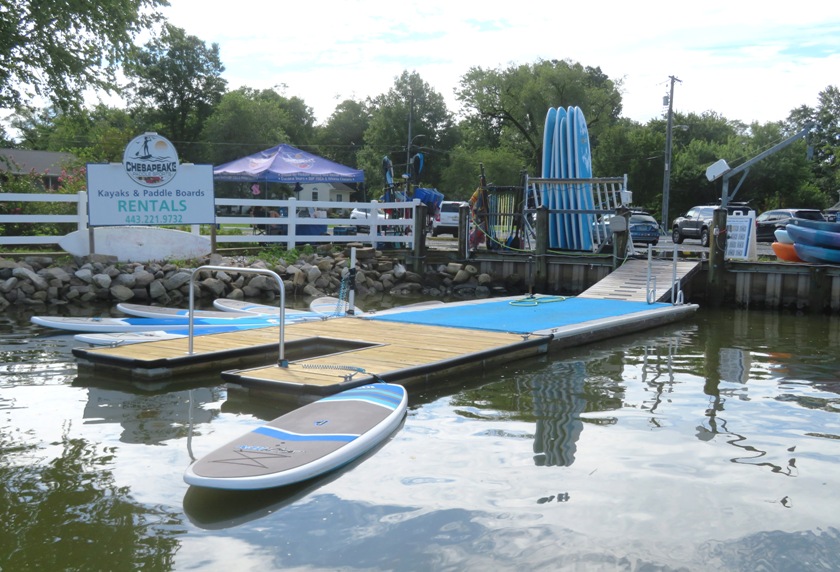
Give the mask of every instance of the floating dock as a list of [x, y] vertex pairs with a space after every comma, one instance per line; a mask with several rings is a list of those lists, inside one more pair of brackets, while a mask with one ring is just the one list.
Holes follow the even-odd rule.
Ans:
[[466, 369], [480, 369], [499, 363], [546, 353], [551, 345], [570, 347], [678, 321], [696, 312], [697, 306], [577, 297], [543, 296], [522, 296], [423, 306], [411, 306], [375, 313], [325, 319], [321, 321], [285, 325], [284, 363], [279, 363], [278, 326], [194, 337], [192, 354], [187, 339], [148, 342], [115, 347], [73, 348], [81, 374], [105, 375], [144, 383], [188, 379], [195, 374], [217, 371], [232, 389], [244, 389], [253, 395], [295, 395], [319, 397], [380, 380], [408, 385], [430, 381]]

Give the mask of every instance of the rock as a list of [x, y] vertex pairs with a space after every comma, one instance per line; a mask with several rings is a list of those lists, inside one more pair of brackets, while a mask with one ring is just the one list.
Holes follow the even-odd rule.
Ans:
[[110, 288], [112, 280], [110, 276], [103, 273], [93, 275], [92, 279], [92, 283], [100, 288], [106, 289]]
[[110, 288], [110, 293], [112, 297], [121, 302], [126, 301], [131, 299], [135, 297], [134, 291], [130, 288], [120, 284], [116, 284]]
[[47, 281], [32, 270], [21, 266], [19, 266], [12, 270], [12, 276], [17, 278], [20, 280], [25, 280], [31, 283], [37, 290], [46, 290], [48, 286]]

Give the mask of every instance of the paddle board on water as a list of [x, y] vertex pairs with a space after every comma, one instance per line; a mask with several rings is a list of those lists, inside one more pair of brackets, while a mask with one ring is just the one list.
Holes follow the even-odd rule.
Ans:
[[[212, 251], [209, 238], [183, 231], [160, 227], [134, 226], [121, 226], [119, 227], [95, 227], [94, 232], [94, 247], [97, 254], [115, 256], [119, 262], [146, 262], [154, 260], [190, 260], [208, 255]], [[89, 230], [79, 230], [67, 234], [58, 241], [60, 247], [74, 256], [86, 256], [90, 254]]]
[[[30, 319], [34, 324], [56, 329], [79, 332], [96, 332], [103, 333], [160, 330], [188, 327], [188, 318], [143, 318], [139, 317], [129, 318], [66, 317], [44, 316], [34, 316]], [[231, 318], [194, 318], [193, 323], [194, 330], [224, 326], [266, 327], [277, 326], [280, 321], [276, 318], [253, 316]]]
[[[80, 333], [74, 335], [74, 340], [92, 345], [117, 346], [144, 342], [170, 340], [186, 338], [189, 334], [188, 327], [182, 328], [173, 328], [165, 330], [132, 331], [128, 332], [90, 333]], [[266, 326], [221, 326], [213, 328], [194, 329], [194, 336], [240, 331]]]
[[251, 431], [204, 456], [187, 468], [183, 478], [187, 484], [210, 488], [240, 490], [264, 489], [289, 485], [310, 479], [344, 466], [365, 453], [392, 434], [399, 426], [406, 412], [407, 394], [403, 386], [379, 382], [343, 391], [303, 406]]
[[[590, 142], [585, 116], [580, 108], [575, 107], [575, 132], [574, 137], [575, 147], [574, 152], [576, 163], [576, 177], [582, 179], [592, 179], [592, 168]], [[592, 250], [591, 230], [594, 222], [594, 215], [588, 214], [580, 214], [578, 218], [580, 225], [580, 246], [582, 250]], [[590, 183], [576, 186], [579, 208], [583, 210], [594, 210], [594, 202]]]
[[[180, 317], [189, 318], [189, 309], [145, 305], [126, 303], [117, 303], [116, 309], [130, 316], [138, 317], [157, 318], [176, 318]], [[217, 318], [231, 318], [255, 315], [244, 312], [223, 311], [219, 310], [194, 310], [192, 314], [196, 317], [201, 317], [206, 318], [210, 317]]]
[[[121, 332], [87, 333], [76, 334], [74, 338], [78, 341], [94, 345], [102, 345], [113, 346], [152, 341], [158, 341], [185, 338], [189, 336], [189, 325], [178, 326], [159, 330], [146, 330]], [[197, 336], [247, 330], [268, 327], [264, 322], [240, 324], [234, 322], [225, 325], [194, 328], [193, 335]], [[291, 324], [308, 321], [315, 319], [320, 320], [324, 318], [320, 315], [310, 312], [303, 312], [296, 314], [286, 315], [285, 324]]]
[[[342, 316], [347, 315], [349, 308], [349, 303], [334, 297], [327, 296], [317, 298], [310, 303], [310, 310], [323, 316]], [[364, 313], [359, 307], [353, 306], [353, 314], [357, 315]]]

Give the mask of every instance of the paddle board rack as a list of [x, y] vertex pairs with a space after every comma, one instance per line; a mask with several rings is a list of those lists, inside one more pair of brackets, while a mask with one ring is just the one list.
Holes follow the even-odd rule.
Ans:
[[194, 269], [191, 275], [189, 287], [189, 312], [188, 335], [188, 355], [194, 355], [194, 326], [195, 304], [195, 280], [201, 271], [215, 271], [260, 274], [271, 276], [277, 281], [280, 292], [279, 315], [279, 323], [278, 366], [288, 368], [288, 361], [285, 356], [285, 288], [282, 280], [276, 272], [266, 269], [245, 268], [205, 265]]

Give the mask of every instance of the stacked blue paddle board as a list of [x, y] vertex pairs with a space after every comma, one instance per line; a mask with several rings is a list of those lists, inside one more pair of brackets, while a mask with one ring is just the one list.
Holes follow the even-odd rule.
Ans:
[[[591, 152], [587, 125], [583, 112], [576, 105], [566, 108], [549, 108], [545, 121], [542, 160], [542, 177], [549, 179], [592, 179]], [[575, 212], [594, 209], [591, 185], [580, 183], [558, 183], [543, 186], [541, 201], [551, 211], [549, 215], [549, 247], [554, 249], [573, 250], [591, 250], [593, 245], [591, 234], [595, 215]]]

